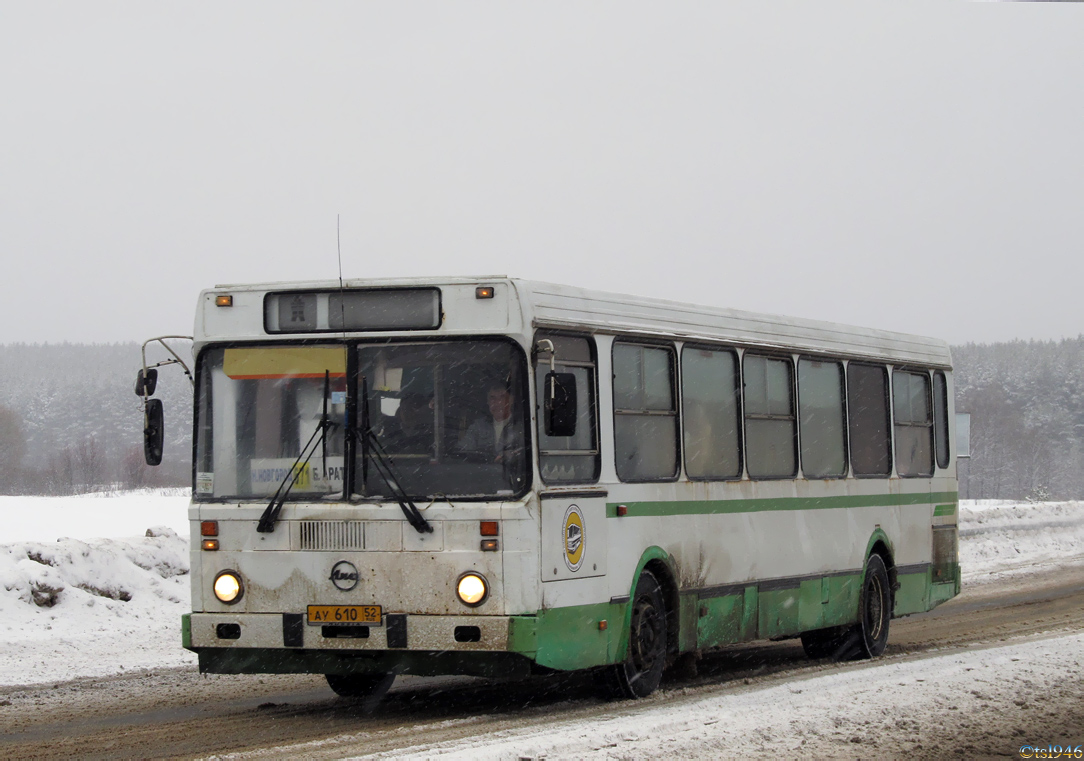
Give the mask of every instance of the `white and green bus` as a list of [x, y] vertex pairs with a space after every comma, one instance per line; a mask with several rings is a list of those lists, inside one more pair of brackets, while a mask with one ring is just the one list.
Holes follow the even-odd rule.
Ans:
[[[192, 528], [192, 612], [183, 619], [183, 645], [198, 654], [201, 671], [215, 673], [321, 673], [341, 695], [369, 696], [386, 688], [396, 674], [502, 676], [596, 668], [619, 695], [644, 696], [656, 689], [665, 666], [723, 644], [798, 636], [810, 657], [873, 657], [885, 650], [891, 618], [928, 610], [960, 592], [951, 359], [946, 343], [921, 337], [495, 277], [220, 286], [200, 294], [193, 339], [195, 398]], [[148, 451], [160, 458], [161, 405], [148, 404]]]

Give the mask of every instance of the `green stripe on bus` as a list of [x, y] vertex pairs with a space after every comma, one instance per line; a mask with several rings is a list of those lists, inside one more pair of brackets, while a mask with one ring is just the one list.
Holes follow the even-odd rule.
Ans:
[[653, 501], [613, 503], [606, 503], [607, 518], [617, 518], [617, 504], [625, 505], [628, 517], [748, 513], [758, 512], [896, 506], [929, 504], [935, 502], [955, 501], [958, 495], [954, 492], [929, 493], [858, 495], [823, 497], [810, 497], [716, 500]]
[[935, 506], [934, 515], [935, 517], [950, 516], [954, 515], [956, 511], [956, 504], [943, 504]]

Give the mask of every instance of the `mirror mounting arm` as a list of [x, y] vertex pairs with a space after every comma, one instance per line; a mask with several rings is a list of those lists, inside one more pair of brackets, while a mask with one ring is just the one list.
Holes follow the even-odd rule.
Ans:
[[[193, 336], [171, 335], [167, 335], [149, 339], [143, 343], [141, 348], [142, 366], [142, 378], [146, 378], [149, 369], [175, 364], [179, 364], [194, 387], [194, 377], [189, 367], [175, 350], [166, 343], [166, 339], [187, 340], [192, 342]], [[162, 345], [172, 357], [152, 365], [148, 366], [146, 356], [148, 345], [156, 342]], [[145, 403], [153, 392], [153, 387], [149, 392], [144, 383], [142, 395]]]
[[[555, 372], [555, 363], [556, 351], [553, 342], [549, 339], [539, 339], [535, 346], [535, 352], [548, 351], [550, 355], [550, 373]], [[542, 344], [548, 345], [545, 348]]]
[[[536, 344], [535, 348], [536, 352], [544, 351], [548, 351], [550, 358], [550, 372], [548, 376], [550, 382], [549, 395], [548, 399], [553, 400], [556, 395], [556, 376], [555, 365], [556, 351], [553, 342], [549, 339], [540, 339]], [[545, 348], [543, 344], [547, 345]]]

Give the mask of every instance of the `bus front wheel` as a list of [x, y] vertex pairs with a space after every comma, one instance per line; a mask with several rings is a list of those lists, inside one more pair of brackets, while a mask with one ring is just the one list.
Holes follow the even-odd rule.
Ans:
[[641, 698], [650, 695], [659, 685], [666, 662], [667, 648], [667, 627], [665, 602], [661, 587], [656, 578], [650, 571], [645, 570], [640, 574], [631, 603], [632, 607], [629, 634], [628, 654], [623, 662], [612, 666], [611, 677], [615, 693], [620, 697]]
[[892, 594], [889, 577], [884, 561], [880, 555], [872, 554], [867, 560], [862, 591], [858, 625], [856, 629], [859, 642], [858, 658], [872, 658], [881, 655], [886, 648], [892, 611]]
[[350, 674], [346, 675], [334, 674], [325, 675], [329, 686], [338, 696], [350, 698], [367, 698], [375, 702], [381, 700], [390, 687], [395, 678], [395, 673], [378, 674]]
[[801, 641], [805, 654], [812, 659], [818, 659], [827, 658], [838, 659], [843, 651], [847, 641], [848, 627], [833, 627], [825, 629], [803, 632], [801, 636]]

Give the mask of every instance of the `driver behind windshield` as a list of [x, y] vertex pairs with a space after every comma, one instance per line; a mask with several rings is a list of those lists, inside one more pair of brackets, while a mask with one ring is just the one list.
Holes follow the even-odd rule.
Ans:
[[522, 452], [524, 439], [522, 427], [512, 416], [514, 405], [514, 397], [504, 383], [497, 383], [490, 386], [487, 392], [488, 415], [483, 416], [474, 421], [459, 440], [458, 450], [488, 462], [501, 463], [513, 455]]

